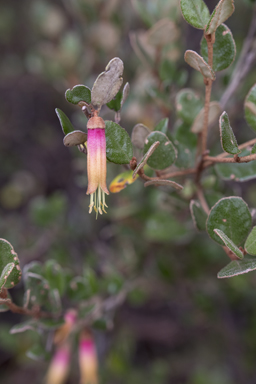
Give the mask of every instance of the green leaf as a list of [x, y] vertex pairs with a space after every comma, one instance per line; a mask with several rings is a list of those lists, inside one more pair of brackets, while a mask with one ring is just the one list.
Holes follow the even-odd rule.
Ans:
[[70, 89], [66, 90], [65, 95], [67, 101], [71, 103], [76, 105], [80, 102], [84, 102], [88, 105], [92, 104], [91, 103], [91, 90], [87, 87], [83, 85], [77, 85]]
[[[238, 182], [242, 182], [254, 179], [256, 178], [256, 161], [252, 161], [248, 163], [220, 163], [215, 165], [215, 169], [219, 177], [220, 177], [224, 180], [233, 180]], [[241, 151], [241, 156], [245, 156], [250, 154], [250, 152], [246, 150]]]
[[86, 133], [79, 130], [75, 130], [75, 131], [69, 133], [64, 137], [63, 142], [66, 147], [76, 146], [82, 144], [84, 144], [87, 140], [87, 135]]
[[60, 122], [64, 135], [66, 135], [71, 132], [75, 130], [72, 124], [69, 119], [64, 112], [57, 108], [56, 107], [55, 111]]
[[103, 104], [107, 104], [115, 97], [119, 90], [122, 84], [123, 80], [122, 76], [124, 67], [122, 60], [117, 57], [111, 60], [106, 67], [105, 71], [100, 74], [96, 80], [93, 86], [91, 93], [91, 103], [96, 110], [99, 110]]
[[[219, 103], [215, 101], [211, 101], [209, 106], [208, 125], [209, 126], [211, 125], [218, 119], [221, 112], [221, 107]], [[202, 132], [204, 125], [204, 108], [202, 108], [202, 109], [199, 113], [195, 119], [191, 128], [191, 132], [196, 133], [194, 134]]]
[[26, 356], [35, 361], [41, 361], [48, 360], [50, 356], [50, 353], [45, 350], [45, 349], [39, 341], [38, 343], [33, 345], [26, 353]]
[[192, 148], [192, 150], [186, 146], [180, 143], [175, 140], [174, 143], [176, 150], [177, 148], [178, 153], [176, 163], [175, 161], [175, 166], [179, 168], [184, 168], [193, 167], [195, 160], [195, 152]]
[[245, 110], [245, 117], [247, 122], [254, 131], [256, 131], [256, 84], [254, 84], [254, 85], [250, 90], [246, 97], [244, 106]]
[[165, 135], [167, 132], [168, 128], [169, 118], [163, 118], [156, 126], [154, 130], [155, 131], [159, 131], [164, 133]]
[[245, 249], [247, 253], [253, 256], [256, 256], [256, 226], [254, 226], [252, 230], [246, 240], [245, 245]]
[[193, 221], [195, 226], [197, 230], [201, 231], [205, 231], [206, 229], [206, 225], [207, 215], [201, 206], [197, 201], [193, 200], [191, 200], [190, 205], [190, 210]]
[[108, 108], [110, 108], [110, 109], [115, 111], [116, 112], [120, 111], [121, 107], [122, 94], [123, 93], [119, 90], [115, 97], [114, 98], [114, 99], [107, 103]]
[[224, 111], [220, 117], [219, 122], [220, 132], [221, 142], [223, 150], [230, 154], [234, 154], [233, 155], [237, 154], [241, 152], [238, 147], [237, 142], [229, 121], [228, 114]]
[[166, 135], [161, 132], [154, 131], [147, 136], [144, 146], [143, 153], [146, 154], [152, 145], [159, 140], [160, 144], [156, 149], [152, 155], [148, 159], [147, 164], [152, 168], [157, 170], [161, 170], [166, 168], [173, 164], [177, 157], [177, 152], [171, 141], [170, 142]]
[[218, 229], [214, 229], [214, 231], [220, 238], [225, 243], [226, 247], [228, 247], [238, 258], [243, 259], [244, 256], [240, 249], [228, 238], [224, 232]]
[[124, 87], [122, 92], [121, 107], [122, 108], [125, 101], [126, 101], [130, 91], [130, 86], [128, 82], [124, 85]]
[[212, 69], [202, 57], [196, 52], [191, 50], [187, 50], [185, 53], [184, 58], [187, 63], [193, 68], [198, 71], [206, 78], [208, 78], [212, 80], [215, 80], [215, 75]]
[[30, 320], [17, 324], [10, 329], [10, 334], [22, 333], [28, 330], [33, 330], [33, 332], [36, 328], [36, 321], [34, 320]]
[[[174, 142], [176, 146], [176, 141], [180, 144], [181, 144], [186, 148], [190, 148], [188, 149], [192, 150], [196, 149], [197, 143], [197, 135], [193, 133], [190, 131], [191, 125], [187, 123], [178, 121], [175, 125], [174, 139], [176, 140]], [[201, 106], [197, 113], [201, 110]]]
[[251, 150], [251, 154], [256, 154], [256, 145], [255, 143]]
[[210, 14], [209, 10], [207, 6], [204, 2], [203, 0], [180, 0], [180, 3], [182, 14], [185, 20], [194, 27], [200, 29], [204, 29], [208, 22], [210, 18]]
[[64, 293], [65, 289], [65, 277], [63, 273], [63, 271], [60, 265], [54, 260], [48, 260], [45, 264], [45, 276], [46, 278], [49, 283], [51, 289], [57, 289], [61, 295]]
[[[235, 58], [236, 54], [236, 47], [234, 39], [232, 34], [229, 28], [225, 24], [221, 24], [216, 31], [215, 38], [215, 42], [213, 46], [213, 67], [212, 67], [214, 71], [221, 71], [229, 67], [233, 62]], [[208, 49], [207, 42], [204, 36], [201, 41], [201, 55], [208, 64]]]
[[[195, 118], [203, 107], [203, 104], [201, 100], [195, 93], [192, 89], [185, 88], [178, 92], [176, 96], [175, 102], [177, 114], [182, 120], [188, 124], [191, 124], [194, 120]], [[176, 139], [179, 141], [179, 138]]]
[[49, 330], [54, 330], [59, 328], [65, 324], [65, 321], [62, 319], [58, 319], [44, 318], [46, 319], [41, 318], [39, 321], [39, 325], [44, 329]]
[[8, 241], [4, 239], [0, 239], [0, 292], [3, 287], [7, 289], [12, 288], [19, 283], [22, 274], [20, 268], [18, 256], [15, 252], [12, 246]]
[[118, 164], [128, 164], [132, 158], [133, 152], [132, 143], [128, 134], [125, 129], [124, 129], [119, 125], [111, 121], [105, 121], [106, 129], [105, 127], [106, 139], [106, 153], [107, 159], [111, 162]]
[[160, 144], [160, 143], [161, 142], [158, 141], [154, 142], [146, 153], [142, 158], [138, 164], [137, 165], [132, 175], [134, 179], [135, 178], [140, 169], [144, 167], [147, 162], [148, 158], [152, 155], [155, 150]]
[[80, 301], [89, 299], [91, 297], [91, 293], [87, 284], [85, 278], [84, 278], [80, 276], [77, 276], [71, 280], [68, 289], [69, 287], [68, 293], [70, 298], [75, 301], [80, 302]]
[[215, 8], [211, 16], [206, 28], [206, 34], [213, 34], [219, 26], [231, 16], [235, 9], [233, 0], [220, 0], [216, 7]]
[[131, 140], [133, 145], [138, 148], [141, 149], [143, 149], [146, 138], [151, 132], [149, 128], [144, 125], [140, 123], [136, 125], [135, 125], [132, 131]]
[[207, 224], [206, 222], [207, 231], [210, 237], [219, 244], [224, 245], [224, 243], [214, 231], [215, 229], [219, 229], [225, 233], [228, 237], [234, 244], [238, 245], [246, 238], [251, 227], [252, 222], [252, 218], [249, 210], [247, 205], [243, 199], [239, 197], [227, 197], [219, 200], [212, 208], [208, 217]]
[[245, 258], [241, 260], [235, 260], [231, 262], [218, 273], [218, 278], [227, 278], [247, 273], [256, 269], [256, 262], [255, 257], [245, 256]]
[[1, 312], [5, 312], [9, 311], [9, 309], [8, 304], [7, 306], [4, 302], [7, 300], [11, 300], [11, 297], [9, 291], [7, 291], [7, 298], [5, 299], [1, 299], [2, 304], [0, 304], [0, 314]]

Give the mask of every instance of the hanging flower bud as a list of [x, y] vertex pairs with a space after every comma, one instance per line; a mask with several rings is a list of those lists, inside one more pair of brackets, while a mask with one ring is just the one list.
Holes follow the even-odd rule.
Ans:
[[64, 384], [66, 381], [68, 374], [69, 370], [70, 358], [70, 345], [66, 343], [60, 346], [56, 351], [54, 356], [51, 362], [47, 373], [46, 380], [46, 384]]
[[80, 384], [98, 384], [97, 372], [98, 364], [96, 350], [93, 338], [87, 331], [83, 331], [80, 337], [79, 350], [79, 357], [80, 373], [81, 377]]
[[94, 116], [88, 120], [87, 127], [88, 131], [87, 136], [87, 162], [88, 184], [87, 194], [90, 194], [90, 198], [89, 213], [91, 213], [93, 208], [98, 215], [98, 213], [102, 214], [107, 206], [105, 202], [105, 194], [109, 194], [106, 184], [106, 147], [105, 128], [105, 124], [102, 118], [97, 116]]
[[64, 317], [65, 323], [60, 328], [56, 330], [54, 337], [54, 343], [57, 344], [61, 343], [65, 341], [69, 335], [75, 323], [77, 316], [77, 312], [73, 309], [71, 309], [67, 311]]

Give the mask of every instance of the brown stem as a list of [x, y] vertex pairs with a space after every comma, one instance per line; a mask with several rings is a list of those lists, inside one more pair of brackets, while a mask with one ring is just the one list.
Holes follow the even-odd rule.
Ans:
[[[204, 78], [205, 86], [205, 95], [204, 116], [204, 122], [203, 129], [201, 135], [201, 154], [202, 154], [206, 151], [207, 147], [207, 138], [208, 128], [209, 112], [211, 95], [212, 85], [212, 80], [208, 78]], [[211, 68], [212, 68], [213, 64], [213, 45], [215, 40], [215, 36], [214, 34], [212, 35], [205, 35], [205, 38], [207, 42], [208, 52], [208, 63]]]
[[[229, 158], [217, 157], [205, 156], [205, 161], [209, 161], [211, 163], [247, 163], [251, 161], [256, 160], [256, 154], [251, 154], [253, 155], [243, 156], [244, 157]], [[213, 164], [208, 164], [203, 167], [209, 166]]]
[[53, 318], [52, 314], [46, 312], [40, 311], [40, 307], [39, 306], [35, 306], [32, 310], [22, 307], [17, 306], [16, 304], [11, 301], [11, 299], [7, 299], [7, 289], [3, 288], [0, 294], [0, 304], [3, 304], [8, 306], [11, 312], [29, 316], [36, 318]]

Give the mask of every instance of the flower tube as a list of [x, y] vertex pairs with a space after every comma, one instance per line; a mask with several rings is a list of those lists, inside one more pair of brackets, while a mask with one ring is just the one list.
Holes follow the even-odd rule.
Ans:
[[90, 198], [89, 213], [91, 213], [93, 208], [98, 215], [98, 213], [102, 214], [107, 206], [105, 202], [105, 194], [109, 194], [106, 184], [106, 145], [105, 128], [105, 124], [102, 118], [97, 116], [94, 116], [88, 120], [87, 127], [88, 131], [87, 136], [87, 162], [88, 184], [87, 194], [90, 194]]
[[50, 364], [47, 374], [46, 380], [46, 384], [64, 384], [66, 381], [68, 374], [69, 370], [70, 358], [70, 346], [66, 343], [60, 346], [56, 351], [54, 356]]
[[79, 349], [79, 360], [81, 379], [80, 384], [98, 384], [97, 371], [98, 365], [96, 349], [95, 346], [94, 341], [91, 336], [87, 331], [83, 331], [80, 338]]

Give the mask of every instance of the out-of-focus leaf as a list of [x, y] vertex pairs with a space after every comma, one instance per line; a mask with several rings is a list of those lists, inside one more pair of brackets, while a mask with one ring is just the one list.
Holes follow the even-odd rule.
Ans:
[[12, 288], [19, 283], [22, 274], [20, 268], [18, 256], [15, 252], [12, 246], [8, 241], [4, 239], [0, 239], [0, 292], [3, 287], [7, 289]]
[[238, 258], [243, 259], [244, 256], [242, 252], [228, 237], [224, 232], [218, 229], [215, 229], [214, 231], [220, 238], [225, 244], [228, 249], [234, 253]]
[[48, 330], [53, 330], [57, 329], [65, 324], [65, 321], [63, 319], [45, 318], [46, 319], [41, 318], [39, 322], [40, 327], [41, 327]]
[[38, 343], [33, 345], [26, 353], [27, 357], [28, 357], [33, 360], [37, 361], [41, 361], [48, 360], [50, 356], [49, 351], [48, 353], [39, 341]]
[[238, 147], [237, 142], [229, 121], [228, 114], [224, 111], [220, 117], [219, 122], [220, 132], [221, 142], [223, 150], [230, 154], [237, 154], [241, 152]]
[[177, 157], [177, 152], [171, 141], [170, 142], [166, 135], [161, 132], [154, 131], [148, 135], [145, 141], [144, 148], [144, 154], [146, 154], [150, 148], [156, 141], [160, 141], [160, 145], [156, 149], [152, 155], [148, 158], [147, 163], [151, 168], [160, 170], [168, 167], [174, 163]]
[[10, 329], [10, 334], [13, 334], [20, 333], [24, 332], [28, 330], [35, 330], [36, 328], [36, 321], [34, 320], [30, 320], [17, 324]]
[[124, 87], [122, 93], [121, 105], [121, 109], [123, 105], [125, 101], [126, 101], [130, 91], [130, 86], [128, 82], [124, 85]]
[[205, 30], [207, 35], [208, 34], [213, 34], [219, 26], [231, 16], [235, 9], [233, 0], [220, 0], [216, 7], [215, 8], [212, 14]]
[[47, 280], [49, 283], [51, 289], [57, 289], [61, 295], [64, 293], [65, 289], [65, 277], [63, 273], [62, 267], [54, 260], [50, 259], [52, 260], [48, 260], [45, 264], [45, 276]]
[[200, 231], [202, 231], [206, 230], [206, 225], [207, 215], [201, 206], [197, 201], [193, 200], [191, 200], [190, 205], [190, 210], [193, 221], [196, 228], [197, 229]]
[[106, 141], [106, 153], [107, 159], [111, 162], [118, 164], [128, 164], [132, 158], [133, 154], [132, 142], [128, 134], [125, 129], [124, 129], [119, 125], [111, 121], [105, 121], [106, 129], [105, 127]]
[[149, 128], [144, 125], [140, 123], [136, 125], [135, 125], [132, 131], [131, 140], [133, 145], [138, 148], [141, 149], [143, 149], [146, 138], [151, 132]]
[[187, 50], [185, 53], [184, 58], [187, 63], [193, 68], [198, 71], [206, 78], [208, 78], [212, 80], [215, 80], [215, 75], [212, 69], [200, 55], [196, 52], [191, 50]]
[[207, 6], [204, 2], [203, 0], [180, 0], [180, 3], [182, 14], [185, 20], [194, 27], [200, 29], [204, 29], [208, 22], [210, 18], [210, 14], [209, 10]]
[[245, 245], [245, 249], [247, 253], [253, 256], [256, 256], [256, 226], [254, 226], [252, 230], [246, 240]]
[[245, 115], [247, 122], [255, 132], [256, 130], [256, 84], [254, 84], [254, 85], [250, 90], [246, 97], [244, 106], [245, 110]]
[[218, 273], [218, 278], [227, 278], [247, 273], [256, 269], [256, 261], [255, 257], [245, 256], [244, 259], [240, 260], [236, 260], [232, 261]]
[[159, 20], [149, 31], [148, 29], [147, 36], [148, 43], [152, 45], [157, 47], [159, 46], [163, 47], [164, 45], [169, 44], [177, 39], [178, 35], [178, 30], [176, 24], [168, 18], [166, 18]]
[[55, 111], [57, 115], [61, 125], [64, 135], [68, 135], [66, 134], [70, 133], [75, 130], [72, 124], [69, 119], [64, 112], [57, 108], [56, 107]]
[[[212, 124], [218, 119], [221, 112], [221, 108], [219, 103], [215, 101], [211, 101], [209, 106], [208, 125], [208, 126]], [[204, 107], [199, 113], [195, 119], [193, 124], [191, 128], [191, 132], [195, 133], [199, 133], [202, 132], [204, 125]]]
[[169, 118], [163, 118], [156, 126], [154, 130], [155, 131], [159, 131], [164, 133], [165, 135], [167, 132], [168, 128]]
[[87, 140], [87, 134], [84, 132], [77, 130], [72, 132], [71, 132], [66, 135], [63, 140], [64, 145], [67, 147], [76, 146], [82, 144], [84, 144]]
[[[233, 62], [235, 58], [236, 54], [236, 47], [234, 39], [232, 34], [229, 28], [225, 24], [221, 24], [216, 31], [215, 38], [215, 42], [213, 46], [213, 67], [212, 67], [214, 71], [221, 71], [229, 67]], [[208, 62], [208, 49], [207, 42], [204, 36], [201, 41], [201, 55], [206, 62]]]
[[109, 186], [109, 191], [112, 193], [117, 193], [124, 189], [129, 185], [136, 181], [136, 179], [140, 176], [136, 175], [134, 179], [133, 176], [133, 172], [132, 170], [128, 170], [128, 171], [122, 173], [115, 177], [114, 179]]
[[44, 227], [49, 225], [59, 219], [65, 214], [66, 210], [67, 203], [66, 196], [60, 193], [56, 193], [51, 196], [47, 198], [42, 196], [39, 196], [33, 199], [30, 206], [30, 214], [33, 220], [36, 224]]
[[106, 104], [112, 100], [116, 95], [120, 88], [122, 84], [123, 80], [122, 76], [124, 67], [122, 60], [117, 57], [111, 60], [106, 67], [105, 71], [100, 74], [96, 80], [93, 86], [91, 93], [91, 103], [95, 109], [99, 110], [103, 104]]
[[91, 90], [87, 87], [83, 85], [77, 85], [70, 89], [66, 90], [65, 95], [67, 101], [75, 105], [82, 101], [86, 103], [88, 105], [90, 105], [91, 101]]
[[[256, 178], [256, 161], [252, 161], [248, 163], [219, 163], [215, 165], [215, 169], [219, 177], [220, 177], [225, 180], [233, 180], [238, 182], [242, 182], [254, 179]], [[250, 152], [246, 150], [241, 151], [241, 156], [245, 156], [250, 154]]]
[[208, 217], [207, 224], [206, 222], [207, 231], [210, 237], [219, 244], [224, 245], [224, 242], [220, 238], [214, 231], [216, 229], [223, 231], [226, 235], [235, 245], [239, 245], [247, 236], [251, 228], [252, 222], [252, 218], [249, 210], [247, 205], [243, 199], [239, 197], [228, 197], [220, 200], [213, 206]]
[[171, 215], [166, 212], [158, 212], [150, 216], [146, 223], [144, 234], [147, 239], [151, 242], [153, 241], [160, 242], [166, 242], [179, 241], [187, 232], [186, 228]]
[[[177, 114], [182, 120], [188, 124], [191, 124], [202, 108], [203, 104], [201, 100], [195, 93], [192, 89], [187, 89], [185, 88], [178, 92], [176, 96], [176, 100], [175, 102]], [[177, 140], [179, 140], [178, 137]]]
[[177, 190], [182, 190], [183, 188], [184, 187], [175, 182], [170, 180], [157, 179], [155, 180], [151, 180], [144, 183], [144, 186], [147, 187], [152, 185], [157, 186], [168, 186], [173, 188]]

